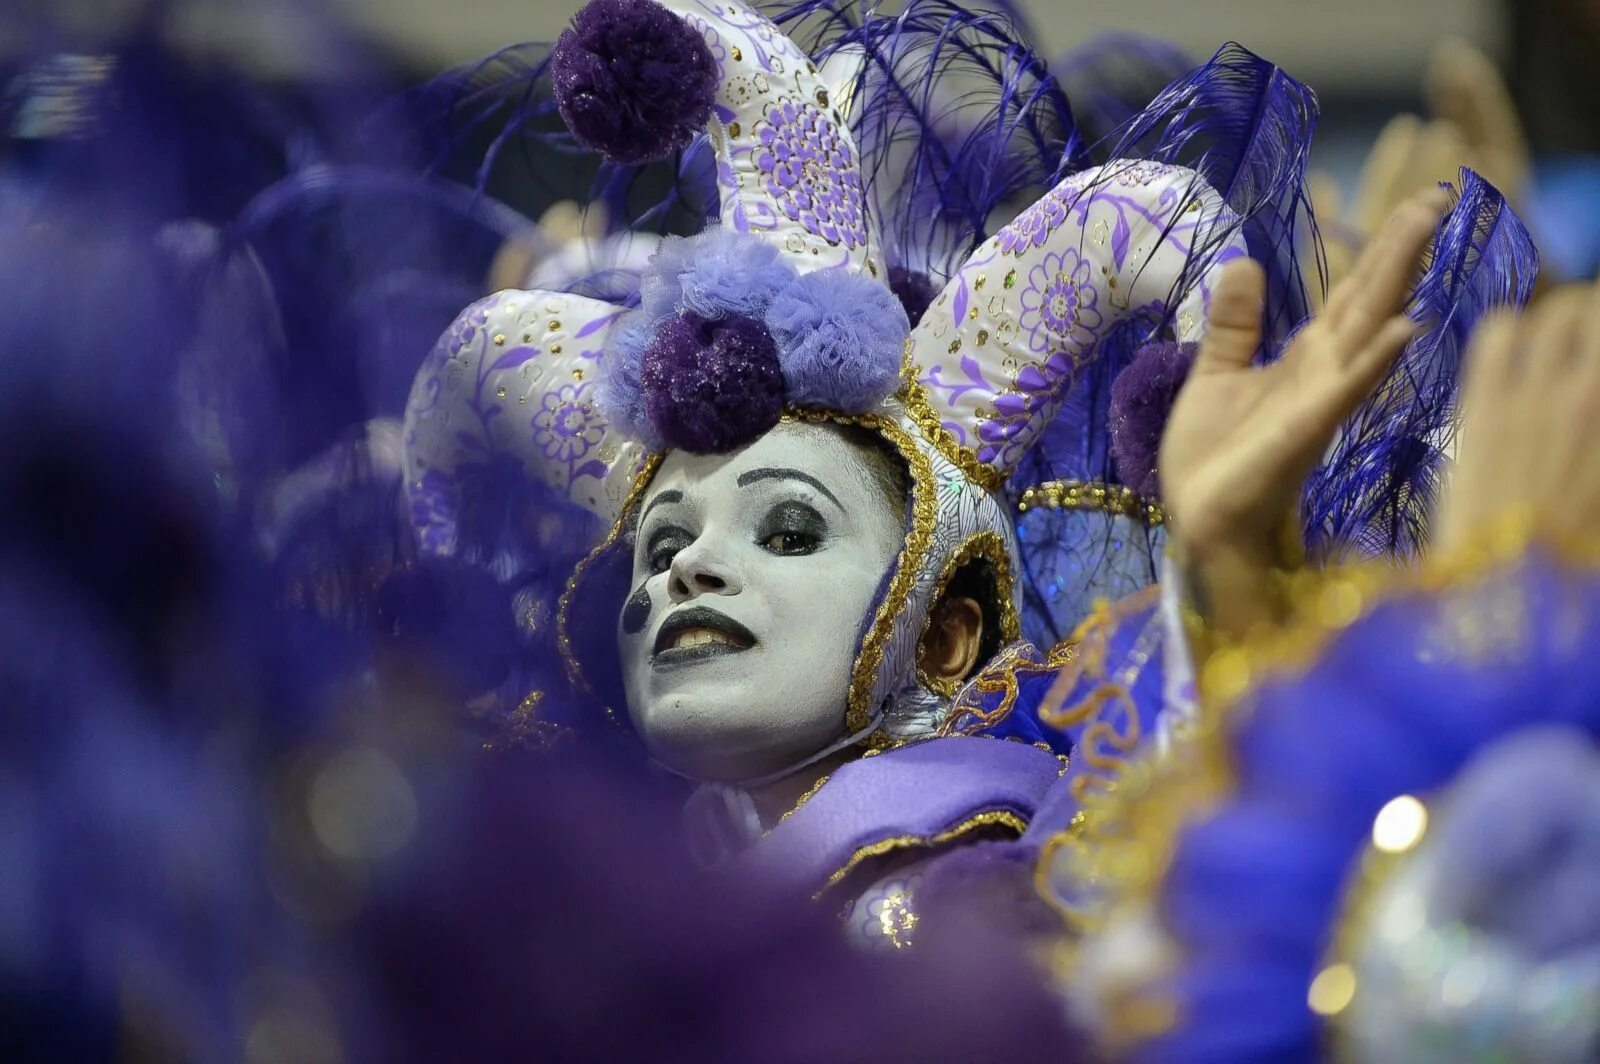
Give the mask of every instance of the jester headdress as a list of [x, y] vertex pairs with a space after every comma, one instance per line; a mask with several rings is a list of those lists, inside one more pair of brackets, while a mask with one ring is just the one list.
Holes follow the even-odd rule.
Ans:
[[[667, 239], [644, 276], [638, 308], [549, 291], [502, 291], [467, 308], [445, 334], [418, 374], [405, 419], [405, 484], [422, 551], [449, 555], [461, 547], [465, 479], [507, 463], [603, 517], [613, 531], [576, 574], [561, 605], [560, 638], [577, 681], [616, 707], [615, 670], [604, 667], [626, 571], [624, 543], [639, 500], [665, 451], [725, 452], [755, 439], [785, 418], [855, 425], [881, 436], [910, 470], [904, 544], [863, 627], [848, 696], [847, 727], [901, 737], [931, 731], [944, 690], [916, 670], [916, 649], [943, 588], [964, 565], [986, 566], [995, 588], [985, 621], [1007, 641], [1019, 637], [1022, 575], [1016, 536], [1015, 474], [1035, 452], [1075, 386], [1111, 348], [1108, 337], [1197, 341], [1204, 324], [1214, 269], [1251, 249], [1252, 230], [1242, 221], [1294, 183], [1299, 156], [1287, 151], [1268, 164], [1244, 150], [1225, 161], [1229, 199], [1211, 174], [1176, 165], [1195, 130], [1177, 118], [1208, 106], [1181, 83], [1163, 105], [1173, 129], [1134, 131], [1143, 154], [1070, 175], [972, 250], [913, 322], [890, 288], [890, 267], [848, 111], [871, 70], [817, 63], [764, 17], [739, 4], [688, 0], [594, 0], [558, 45], [549, 62], [562, 115], [578, 137], [623, 164], [660, 156], [703, 134], [713, 151], [721, 220], [695, 237]], [[1292, 95], [1287, 110], [1268, 110], [1274, 143], [1304, 142], [1309, 97]], [[1239, 69], [1273, 69], [1242, 53], [1231, 54]]]

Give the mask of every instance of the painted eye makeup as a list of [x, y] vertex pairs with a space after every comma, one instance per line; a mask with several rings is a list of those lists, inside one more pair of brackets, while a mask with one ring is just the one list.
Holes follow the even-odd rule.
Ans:
[[783, 556], [809, 555], [820, 549], [828, 534], [828, 524], [818, 511], [803, 502], [786, 501], [773, 506], [766, 514], [758, 527], [756, 542], [771, 553]]
[[692, 537], [688, 531], [680, 527], [672, 525], [664, 525], [652, 531], [648, 538], [643, 555], [649, 569], [653, 573], [665, 572], [670, 566], [674, 556], [692, 542]]

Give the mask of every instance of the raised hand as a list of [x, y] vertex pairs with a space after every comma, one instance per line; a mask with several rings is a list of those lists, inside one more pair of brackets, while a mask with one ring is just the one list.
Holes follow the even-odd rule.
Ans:
[[1529, 523], [1533, 530], [1563, 542], [1591, 534], [1600, 522], [1600, 462], [1595, 462], [1596, 430], [1600, 425], [1600, 286], [1582, 285], [1553, 291], [1524, 316], [1505, 313], [1483, 324], [1468, 350], [1457, 460], [1434, 521], [1434, 548], [1450, 554], [1489, 533], [1510, 517]]
[[1449, 200], [1437, 189], [1412, 197], [1396, 209], [1356, 261], [1348, 277], [1333, 289], [1323, 310], [1300, 331], [1275, 364], [1256, 366], [1265, 278], [1259, 264], [1242, 260], [1225, 270], [1213, 295], [1207, 332], [1190, 377], [1177, 400], [1162, 443], [1159, 468], [1174, 550], [1190, 581], [1192, 603], [1225, 632], [1236, 634], [1272, 617], [1265, 584], [1281, 555], [1283, 529], [1295, 510], [1303, 483], [1343, 422], [1378, 385], [1414, 331], [1415, 323], [1402, 312], [1424, 251]]

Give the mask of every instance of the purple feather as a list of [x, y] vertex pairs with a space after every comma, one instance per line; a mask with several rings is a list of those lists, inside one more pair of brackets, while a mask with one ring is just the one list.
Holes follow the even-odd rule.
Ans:
[[1131, 364], [1116, 378], [1111, 389], [1110, 424], [1112, 457], [1119, 481], [1148, 498], [1160, 498], [1160, 487], [1157, 463], [1161, 438], [1178, 394], [1192, 367], [1199, 345], [1166, 341], [1146, 344], [1137, 351]]
[[649, 422], [666, 444], [696, 453], [723, 453], [754, 439], [777, 423], [783, 404], [783, 379], [773, 338], [761, 322], [740, 315], [713, 322], [690, 312], [658, 323], [642, 354], [640, 376]]
[[855, 413], [867, 411], [894, 391], [909, 325], [902, 306], [890, 290], [870, 278], [845, 270], [825, 270], [804, 275], [777, 295], [765, 319], [778, 346], [789, 403]]
[[560, 113], [575, 137], [616, 164], [633, 165], [657, 160], [685, 147], [707, 124], [715, 97], [718, 72], [715, 60], [698, 30], [653, 0], [591, 0], [573, 19], [571, 28], [562, 34], [551, 57], [551, 72]]

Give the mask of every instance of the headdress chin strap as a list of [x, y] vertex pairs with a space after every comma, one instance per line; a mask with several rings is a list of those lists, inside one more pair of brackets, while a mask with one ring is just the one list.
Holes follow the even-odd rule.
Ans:
[[[713, 868], [723, 865], [761, 838], [763, 830], [751, 791], [786, 778], [866, 739], [881, 727], [888, 709], [886, 704], [879, 708], [866, 726], [846, 735], [803, 759], [773, 773], [732, 782], [718, 781], [700, 782], [686, 802], [683, 815], [691, 857], [702, 867]], [[693, 778], [653, 758], [652, 763], [663, 771], [683, 779]]]

